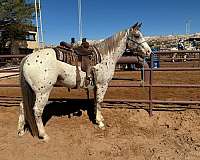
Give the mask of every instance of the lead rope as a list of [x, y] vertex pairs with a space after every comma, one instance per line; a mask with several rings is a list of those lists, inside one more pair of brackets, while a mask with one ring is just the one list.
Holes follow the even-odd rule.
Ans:
[[142, 78], [140, 84], [140, 86], [144, 87], [144, 73], [145, 75], [144, 70], [144, 65], [146, 61], [146, 57], [143, 58], [143, 62], [142, 65], [143, 63], [142, 68]]
[[[140, 86], [142, 87], [142, 92], [145, 97], [147, 92], [144, 86], [144, 81], [145, 83], [144, 79], [145, 75], [144, 69], [144, 65], [146, 61], [146, 56], [144, 56], [143, 60], [142, 73], [142, 78]], [[143, 105], [145, 106], [144, 103]]]

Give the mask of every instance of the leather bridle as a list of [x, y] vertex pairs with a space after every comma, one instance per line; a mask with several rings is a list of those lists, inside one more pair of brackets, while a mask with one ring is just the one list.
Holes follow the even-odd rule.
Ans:
[[138, 45], [137, 46], [137, 47], [133, 49], [139, 50], [137, 49], [140, 47], [145, 48], [143, 47], [145, 46], [141, 45], [147, 41], [145, 40], [140, 43], [134, 40], [129, 37], [127, 38], [127, 42], [130, 41]]
[[144, 47], [145, 46], [141, 45], [147, 41], [145, 40], [141, 42], [140, 43], [134, 40], [129, 37], [127, 37], [127, 43], [128, 45], [128, 41], [132, 41], [131, 42], [136, 44], [137, 46], [134, 48], [130, 47], [132, 48], [127, 47], [129, 48], [125, 48], [129, 50], [129, 52], [132, 52], [133, 54], [134, 55], [138, 57], [138, 56], [143, 58], [147, 56], [145, 54], [141, 54], [141, 52], [139, 48], [140, 48], [140, 47], [144, 49]]

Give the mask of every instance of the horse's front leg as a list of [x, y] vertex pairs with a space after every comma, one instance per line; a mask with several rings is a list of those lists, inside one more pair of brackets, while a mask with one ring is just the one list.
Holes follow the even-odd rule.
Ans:
[[96, 123], [98, 124], [99, 128], [104, 129], [105, 129], [104, 120], [101, 110], [101, 106], [104, 98], [104, 96], [108, 87], [108, 83], [104, 84], [97, 84], [95, 90], [95, 101], [96, 99], [95, 103], [95, 107], [96, 119]]

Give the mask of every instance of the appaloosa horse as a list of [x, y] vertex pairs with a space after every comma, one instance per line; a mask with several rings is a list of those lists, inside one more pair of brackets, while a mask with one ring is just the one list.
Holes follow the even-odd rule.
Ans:
[[[77, 66], [72, 65], [59, 61], [56, 57], [55, 49], [49, 48], [37, 51], [25, 57], [22, 61], [20, 67], [20, 81], [23, 99], [23, 100], [20, 104], [20, 112], [18, 126], [18, 135], [22, 136], [25, 131], [25, 124], [27, 123], [30, 127], [33, 136], [37, 136], [45, 141], [47, 141], [49, 138], [45, 131], [42, 120], [42, 116], [43, 110], [48, 101], [49, 95], [54, 85], [57, 81], [60, 76], [59, 80], [68, 88], [74, 88], [77, 84], [76, 85]], [[105, 128], [104, 121], [101, 111], [101, 103], [103, 102], [104, 96], [108, 87], [108, 84], [112, 78], [114, 73], [116, 63], [125, 50], [127, 43], [131, 43], [131, 46], [141, 52], [145, 55], [150, 56], [151, 50], [149, 46], [146, 42], [144, 38], [139, 29], [141, 25], [135, 24], [135, 25], [123, 31], [119, 32], [112, 36], [98, 43], [93, 44], [99, 51], [101, 55], [101, 62], [91, 68], [91, 72], [93, 76], [93, 87], [95, 95], [95, 102], [96, 122], [99, 128]], [[80, 80], [81, 80], [79, 84], [81, 88], [86, 88], [89, 86], [85, 86], [86, 73], [80, 70], [82, 69], [79, 67]], [[90, 87], [91, 90], [91, 84]]]

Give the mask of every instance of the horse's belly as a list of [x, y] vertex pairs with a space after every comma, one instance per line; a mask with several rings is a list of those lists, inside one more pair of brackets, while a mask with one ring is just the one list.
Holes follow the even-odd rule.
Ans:
[[72, 88], [76, 87], [77, 84], [76, 79], [77, 81], [76, 77], [77, 79], [76, 74], [76, 70], [72, 70], [68, 71], [66, 69], [63, 73], [58, 76], [58, 80], [57, 82], [65, 86], [65, 87]]
[[68, 81], [70, 80], [65, 80], [61, 77], [58, 77], [58, 79], [56, 83], [56, 85], [63, 86], [69, 88], [75, 88], [76, 86], [76, 80]]

